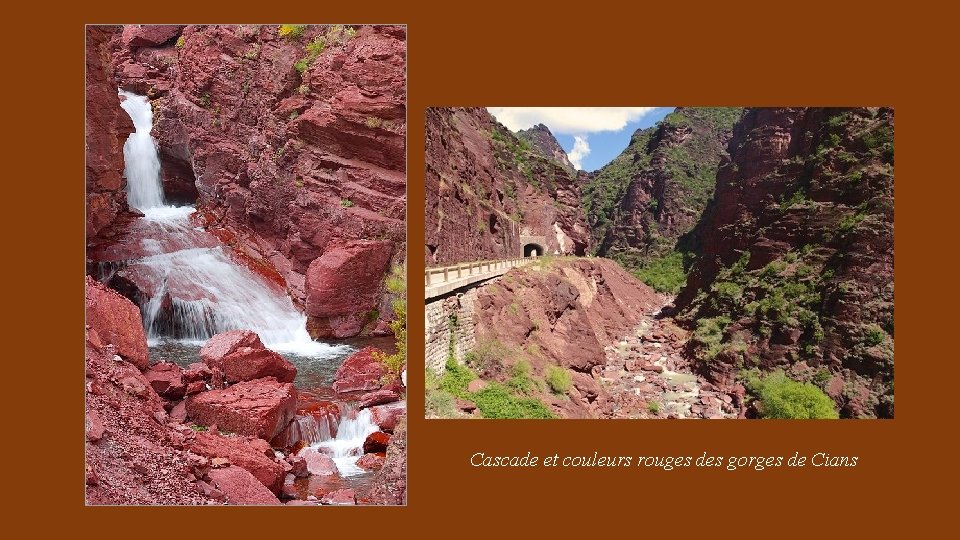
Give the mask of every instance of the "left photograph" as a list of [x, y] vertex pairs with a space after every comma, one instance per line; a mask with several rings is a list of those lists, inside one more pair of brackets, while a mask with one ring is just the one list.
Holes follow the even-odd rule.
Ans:
[[85, 501], [89, 505], [406, 505], [406, 26], [347, 24], [251, 24], [247, 25], [88, 25], [85, 29]]

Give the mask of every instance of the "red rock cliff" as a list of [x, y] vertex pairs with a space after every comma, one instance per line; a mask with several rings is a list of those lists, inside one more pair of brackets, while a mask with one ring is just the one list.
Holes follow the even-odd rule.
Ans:
[[501, 125], [483, 108], [438, 109], [428, 109], [426, 123], [426, 232], [425, 259], [427, 267], [472, 260], [514, 257], [523, 255], [520, 236], [544, 237], [546, 253], [585, 254], [589, 243], [589, 233], [580, 204], [579, 179], [566, 166], [526, 139], [518, 137]]
[[703, 361], [702, 370], [721, 384], [731, 384], [740, 368], [788, 368], [793, 378], [817, 383], [837, 402], [843, 417], [893, 417], [893, 109], [762, 108], [749, 110], [735, 128], [727, 159], [719, 167], [715, 195], [693, 235], [698, 258], [677, 303], [683, 317], [698, 328], [693, 346]]
[[121, 108], [110, 57], [109, 42], [116, 28], [101, 26], [87, 26], [86, 31], [86, 92], [85, 97], [86, 185], [87, 189], [86, 228], [88, 242], [95, 242], [104, 230], [128, 210], [123, 175], [123, 143], [133, 130], [133, 124], [129, 117]]
[[[155, 113], [153, 134], [159, 145], [165, 196], [173, 202], [196, 203], [198, 222], [231, 248], [240, 262], [277, 282], [282, 282], [296, 302], [303, 306], [311, 285], [307, 277], [309, 265], [333, 247], [353, 241], [376, 240], [387, 250], [382, 256], [397, 263], [405, 258], [405, 145], [406, 53], [404, 26], [373, 26], [311, 25], [282, 35], [278, 26], [250, 25], [130, 26], [115, 33], [111, 43], [119, 86], [149, 96]], [[391, 311], [381, 287], [388, 264], [353, 284], [366, 291], [376, 291], [373, 307], [388, 318]], [[354, 311], [372, 312], [367, 300]]]

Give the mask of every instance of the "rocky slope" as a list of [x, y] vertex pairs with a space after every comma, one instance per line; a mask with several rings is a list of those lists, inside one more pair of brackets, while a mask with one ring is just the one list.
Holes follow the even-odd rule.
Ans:
[[[585, 217], [580, 208], [579, 176], [573, 172], [566, 161], [557, 161], [553, 149], [549, 152], [512, 133], [498, 122], [484, 108], [428, 109], [426, 121], [426, 231], [425, 262], [427, 266], [474, 260], [508, 258], [522, 255], [521, 236], [544, 237], [546, 253], [585, 254], [590, 241]], [[547, 147], [558, 147], [550, 134], [548, 139], [542, 138]]]
[[[637, 324], [659, 309], [665, 299], [631, 276], [610, 259], [559, 258], [543, 261], [512, 270], [500, 278], [479, 288], [473, 318], [476, 345], [465, 363], [481, 379], [470, 384], [469, 392], [508, 392], [523, 400], [533, 399], [545, 404], [551, 415], [566, 418], [586, 418], [612, 415], [619, 407], [617, 398], [598, 381], [604, 369], [606, 348], [633, 334]], [[482, 394], [462, 395], [469, 399], [482, 400], [491, 398]], [[469, 403], [460, 407], [469, 410], [476, 408]], [[456, 378], [457, 373], [444, 376]], [[481, 400], [479, 409], [486, 408]]]
[[699, 357], [698, 370], [721, 387], [735, 388], [742, 370], [756, 367], [766, 371], [783, 367], [792, 378], [817, 384], [834, 400], [844, 417], [893, 417], [893, 110], [880, 108], [831, 109], [815, 108], [779, 109], [750, 109], [736, 126], [729, 147], [729, 158], [724, 158], [717, 175], [715, 196], [693, 233], [691, 246], [698, 256], [676, 305], [683, 320], [696, 330], [690, 349]]
[[583, 204], [589, 220], [595, 254], [613, 258], [632, 269], [638, 268], [651, 259], [669, 254], [680, 238], [694, 227], [713, 192], [717, 168], [726, 151], [726, 145], [733, 125], [742, 113], [740, 108], [681, 108], [676, 109], [655, 126], [635, 132], [626, 150], [595, 174], [583, 189]]
[[[194, 505], [199, 504], [280, 504], [282, 499], [294, 499], [287, 504], [355, 504], [356, 492], [342, 487], [343, 479], [332, 459], [308, 444], [317, 442], [321, 428], [333, 436], [346, 419], [344, 402], [333, 402], [298, 393], [292, 384], [297, 368], [262, 344], [258, 336], [248, 330], [221, 333], [208, 340], [200, 353], [202, 361], [183, 368], [175, 363], [149, 359], [138, 308], [125, 297], [88, 277], [85, 286], [86, 327], [85, 364], [86, 497], [88, 504]], [[357, 406], [369, 409], [371, 420], [377, 427], [364, 442], [359, 467], [381, 471], [360, 503], [404, 504], [406, 483], [405, 404], [400, 400], [406, 388], [384, 372], [382, 364], [372, 356], [370, 347], [349, 357], [337, 372], [334, 388], [346, 385], [346, 390], [373, 390], [358, 397]]]
[[[281, 286], [303, 307], [313, 292], [322, 296], [331, 281], [329, 272], [309, 272], [312, 263], [330, 252], [344, 251], [327, 259], [348, 260], [359, 251], [376, 252], [371, 257], [399, 263], [405, 258], [405, 69], [406, 55], [405, 30], [402, 26], [249, 25], [127, 26], [113, 34], [110, 44], [117, 82], [109, 84], [149, 96], [154, 110], [154, 137], [158, 141], [166, 200], [197, 205], [196, 221], [233, 249], [235, 259]], [[389, 299], [381, 287], [389, 262], [352, 283], [357, 291], [375, 291], [373, 298], [332, 312], [310, 309], [311, 327], [316, 337], [339, 337], [385, 330], [387, 321], [366, 320], [373, 311], [390, 316]], [[105, 95], [94, 111], [118, 105], [115, 89], [108, 101]]]
[[86, 231], [88, 243], [96, 243], [103, 237], [110, 236], [110, 227], [120, 217], [131, 217], [126, 201], [123, 154], [123, 143], [134, 129], [131, 119], [121, 108], [110, 57], [109, 43], [117, 27], [91, 26], [86, 26], [86, 93], [85, 97], [86, 187]]

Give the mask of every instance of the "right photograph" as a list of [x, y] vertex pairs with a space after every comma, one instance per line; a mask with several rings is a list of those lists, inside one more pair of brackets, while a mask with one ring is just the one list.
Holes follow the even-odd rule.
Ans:
[[894, 110], [886, 107], [469, 107], [426, 110], [425, 319], [426, 417], [452, 419], [865, 419], [894, 418]]

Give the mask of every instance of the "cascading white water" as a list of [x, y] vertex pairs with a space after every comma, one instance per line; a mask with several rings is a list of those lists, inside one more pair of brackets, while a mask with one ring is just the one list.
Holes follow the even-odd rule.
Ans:
[[342, 416], [337, 428], [337, 434], [335, 438], [322, 441], [309, 445], [330, 456], [336, 464], [342, 477], [348, 477], [369, 472], [357, 466], [356, 463], [363, 453], [363, 443], [370, 434], [379, 431], [379, 427], [373, 422], [371, 411], [367, 408], [354, 413], [352, 407], [344, 404], [341, 411]]
[[[154, 284], [153, 294], [143, 306], [144, 322], [150, 340], [155, 343], [158, 339], [171, 336], [173, 328], [180, 340], [202, 342], [217, 333], [237, 329], [247, 329], [256, 332], [267, 347], [279, 351], [317, 358], [343, 354], [350, 347], [341, 345], [336, 346], [313, 341], [306, 330], [306, 316], [297, 310], [287, 295], [269, 286], [258, 276], [232, 261], [223, 246], [200, 242], [198, 229], [190, 224], [189, 217], [195, 210], [191, 207], [164, 206], [157, 147], [150, 134], [152, 127], [152, 109], [146, 97], [119, 91], [126, 98], [121, 105], [134, 121], [136, 130], [125, 143], [124, 152], [129, 204], [141, 211], [159, 237], [143, 239], [141, 245], [147, 255], [135, 263], [141, 277]], [[166, 314], [162, 311], [169, 291], [171, 298]]]
[[155, 142], [150, 134], [152, 127], [152, 109], [146, 97], [120, 90], [119, 94], [124, 98], [120, 105], [131, 117], [136, 131], [128, 137], [123, 149], [125, 164], [124, 174], [128, 183], [127, 199], [130, 206], [141, 211], [164, 206], [163, 192], [160, 175], [160, 163]]

